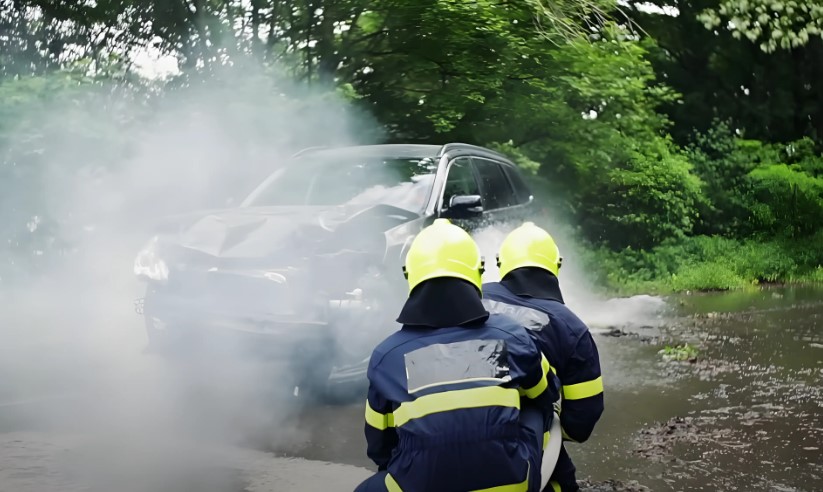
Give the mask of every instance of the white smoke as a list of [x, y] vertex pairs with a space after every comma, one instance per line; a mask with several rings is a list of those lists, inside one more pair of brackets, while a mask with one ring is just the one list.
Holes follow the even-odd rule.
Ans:
[[[53, 235], [44, 243], [68, 245], [39, 252], [51, 261], [51, 267], [41, 272], [25, 271], [0, 282], [0, 433], [32, 430], [52, 433], [55, 449], [61, 446], [58, 435], [82, 435], [82, 452], [60, 453], [51, 448], [25, 465], [42, 470], [28, 479], [16, 468], [0, 473], [0, 490], [121, 490], [125, 491], [188, 490], [210, 491], [242, 490], [243, 486], [221, 482], [230, 472], [205, 481], [197, 479], [216, 463], [197, 451], [200, 447], [246, 445], [252, 438], [257, 446], [269, 447], [302, 438], [290, 423], [298, 409], [290, 392], [277, 388], [284, 370], [278, 361], [263, 363], [247, 358], [226, 339], [214, 340], [224, 356], [192, 358], [176, 363], [142, 352], [148, 343], [142, 319], [133, 305], [146, 289], [133, 275], [134, 256], [152, 235], [154, 224], [167, 215], [235, 205], [287, 158], [302, 147], [356, 142], [355, 136], [373, 134], [374, 127], [347, 112], [345, 102], [320, 91], [295, 97], [293, 87], [247, 67], [155, 97], [89, 88], [75, 99], [37, 108], [38, 114], [23, 115], [25, 119], [42, 118], [38, 185], [0, 182], [0, 192], [16, 206], [2, 212], [5, 219], [27, 225], [28, 232]], [[20, 127], [20, 137], [8, 153], [27, 151], [26, 128]], [[14, 450], [0, 449], [0, 470], [13, 458]], [[45, 485], [54, 469], [66, 476], [57, 484]], [[24, 206], [24, 197], [40, 197], [31, 207]], [[52, 230], [42, 230], [47, 216]], [[82, 125], [101, 125], [86, 132]]]
[[[657, 325], [662, 322], [667, 305], [662, 298], [644, 295], [635, 296], [627, 298], [612, 298], [602, 295], [591, 280], [591, 276], [584, 269], [578, 252], [580, 247], [568, 234], [568, 228], [542, 217], [535, 217], [533, 221], [548, 231], [555, 240], [563, 258], [563, 265], [559, 273], [560, 286], [566, 305], [580, 317], [592, 330], [600, 331], [614, 327]], [[485, 267], [484, 282], [499, 281], [499, 272], [495, 260], [498, 248], [509, 232], [520, 225], [518, 222], [481, 228], [473, 236], [485, 258]]]

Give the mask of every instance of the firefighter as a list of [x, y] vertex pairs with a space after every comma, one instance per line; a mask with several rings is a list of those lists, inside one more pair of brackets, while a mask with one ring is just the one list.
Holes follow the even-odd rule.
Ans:
[[504, 315], [490, 315], [481, 303], [483, 260], [476, 244], [467, 232], [445, 219], [438, 219], [419, 233], [410, 246], [403, 269], [410, 292], [397, 320], [403, 326], [379, 344], [372, 353], [367, 374], [369, 386], [365, 410], [367, 453], [377, 466], [379, 472], [360, 484], [355, 491], [391, 491], [420, 492], [486, 490], [535, 492], [540, 490], [540, 465], [543, 443], [553, 419], [551, 405], [559, 396], [559, 388], [547, 360], [523, 326]]
[[[558, 276], [562, 261], [558, 248], [550, 234], [531, 222], [526, 222], [508, 235], [501, 245], [497, 259], [501, 281], [483, 284], [484, 304], [490, 313], [505, 313], [527, 327], [550, 362], [562, 385], [560, 415], [564, 441], [581, 443], [588, 440], [604, 409], [604, 398], [598, 350], [587, 326], [565, 304], [559, 285]], [[576, 469], [563, 445], [547, 490], [567, 492], [579, 490], [575, 477]]]

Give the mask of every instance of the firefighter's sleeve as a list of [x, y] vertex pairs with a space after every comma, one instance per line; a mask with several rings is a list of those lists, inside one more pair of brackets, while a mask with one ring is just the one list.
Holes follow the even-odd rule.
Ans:
[[559, 394], [552, 370], [547, 358], [538, 347], [528, 333], [524, 332], [523, 337], [518, 339], [510, 349], [513, 363], [516, 367], [520, 377], [518, 390], [521, 396], [521, 407], [524, 411], [528, 407], [539, 409], [543, 419], [543, 449], [548, 442], [550, 435], [549, 433], [553, 418], [553, 410], [552, 403], [557, 400]]
[[394, 418], [392, 412], [392, 405], [390, 401], [381, 395], [373, 383], [370, 383], [365, 408], [365, 435], [367, 443], [367, 455], [378, 467], [379, 472], [385, 470], [388, 464], [392, 451], [399, 441], [394, 424]]
[[551, 403], [557, 399], [558, 395], [554, 385], [550, 384], [552, 380], [552, 374], [551, 367], [547, 358], [537, 347], [531, 337], [526, 337], [525, 341], [521, 340], [522, 346], [520, 356], [520, 360], [518, 364], [522, 373], [519, 390], [521, 397], [540, 402], [545, 402], [547, 407], [551, 407]]
[[590, 436], [604, 409], [604, 402], [603, 385], [598, 351], [591, 334], [587, 333], [578, 340], [574, 352], [568, 360], [563, 374], [562, 387], [563, 399], [562, 403], [561, 422], [565, 439], [577, 442], [585, 442]]

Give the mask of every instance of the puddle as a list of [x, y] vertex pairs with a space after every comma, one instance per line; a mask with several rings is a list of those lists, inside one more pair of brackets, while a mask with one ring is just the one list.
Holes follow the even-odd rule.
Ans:
[[[710, 294], [672, 298], [678, 306], [678, 318], [668, 321], [659, 339], [616, 350], [610, 337], [597, 337], [606, 364], [613, 372], [607, 380], [607, 412], [589, 444], [569, 446], [582, 478], [588, 475], [595, 479], [632, 479], [654, 490], [772, 490], [810, 491], [823, 490], [820, 447], [823, 440], [823, 353], [812, 345], [823, 337], [823, 288], [781, 288], [752, 293]], [[700, 349], [697, 358], [690, 362], [665, 362], [651, 353], [665, 345], [687, 342]], [[632, 336], [619, 339], [631, 343]], [[627, 352], [635, 353], [630, 363]]]

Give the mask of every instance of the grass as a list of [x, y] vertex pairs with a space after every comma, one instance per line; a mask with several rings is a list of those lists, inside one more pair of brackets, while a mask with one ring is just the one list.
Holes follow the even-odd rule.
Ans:
[[628, 249], [618, 252], [602, 249], [592, 249], [585, 252], [583, 259], [596, 278], [597, 283], [613, 294], [619, 295], [650, 294], [662, 294], [693, 291], [716, 291], [735, 290], [776, 283], [823, 283], [823, 230], [809, 238], [794, 240], [782, 239], [742, 241], [720, 237], [699, 236], [662, 244], [649, 251]]

